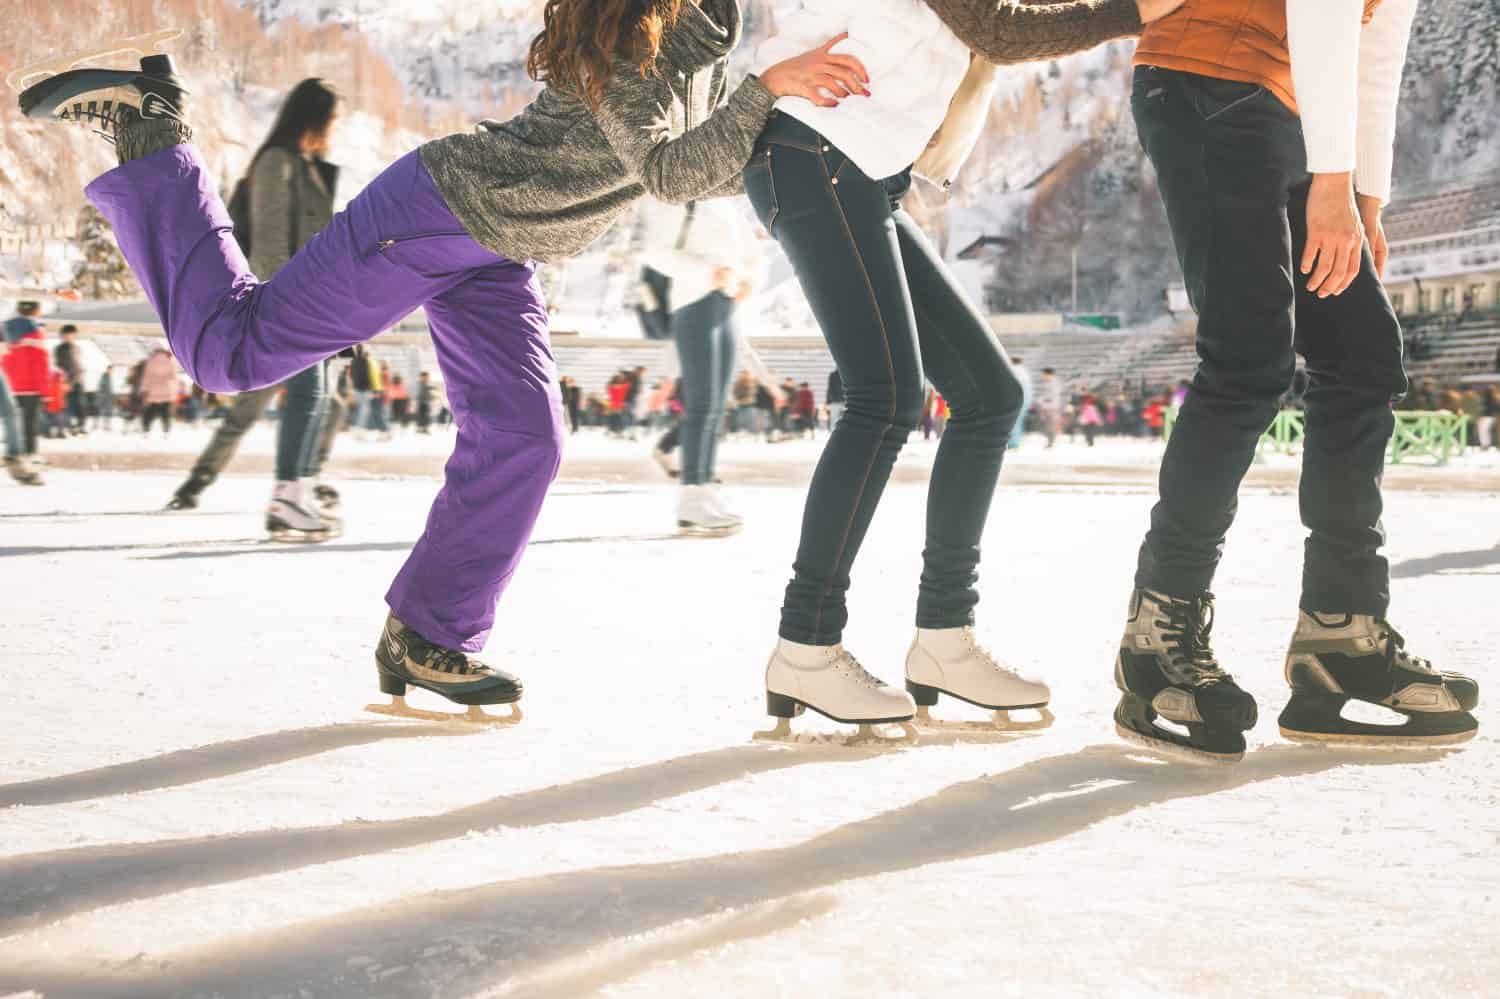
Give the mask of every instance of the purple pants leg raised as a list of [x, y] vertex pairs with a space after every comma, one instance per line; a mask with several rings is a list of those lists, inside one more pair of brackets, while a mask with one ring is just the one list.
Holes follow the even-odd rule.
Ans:
[[520, 560], [561, 457], [562, 421], [555, 366], [549, 346], [547, 313], [533, 266], [499, 257], [475, 243], [449, 210], [415, 152], [383, 172], [271, 279], [261, 282], [250, 272], [208, 168], [191, 145], [183, 145], [126, 163], [91, 183], [86, 194], [113, 225], [120, 247], [161, 319], [175, 355], [195, 381], [210, 391], [241, 391], [270, 385], [390, 327], [417, 307], [425, 308], [459, 436], [421, 537], [386, 596], [397, 617], [433, 642], [471, 652], [483, 647], [493, 624], [496, 603]]

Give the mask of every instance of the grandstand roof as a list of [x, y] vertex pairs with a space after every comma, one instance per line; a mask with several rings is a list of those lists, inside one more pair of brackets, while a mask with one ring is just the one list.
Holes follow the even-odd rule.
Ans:
[[1384, 216], [1385, 229], [1390, 240], [1407, 240], [1455, 233], [1500, 224], [1500, 172], [1456, 182], [1452, 181], [1401, 190], [1399, 198], [1388, 207]]

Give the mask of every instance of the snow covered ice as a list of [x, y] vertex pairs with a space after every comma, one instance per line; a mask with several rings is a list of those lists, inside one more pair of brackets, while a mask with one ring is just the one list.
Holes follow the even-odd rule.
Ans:
[[[883, 752], [752, 744], [765, 721], [761, 683], [816, 445], [729, 443], [723, 463], [748, 529], [724, 541], [673, 538], [674, 494], [638, 447], [586, 436], [576, 441], [486, 653], [526, 681], [524, 725], [481, 731], [390, 722], [359, 711], [377, 696], [372, 658], [386, 585], [422, 526], [445, 439], [339, 443], [348, 533], [324, 546], [276, 546], [259, 537], [267, 476], [226, 476], [192, 514], [159, 513], [202, 434], [152, 442], [61, 442], [45, 489], [0, 488], [0, 546], [7, 664], [0, 702], [0, 996], [845, 996], [1440, 996], [1500, 994], [1500, 773], [1495, 710], [1481, 702], [1479, 737], [1456, 752], [1360, 752], [1291, 746], [1276, 736], [1283, 650], [1294, 623], [1301, 539], [1291, 461], [1275, 458], [1253, 471], [1218, 583], [1217, 650], [1263, 709], [1244, 763], [1212, 771], [1152, 761], [1114, 738], [1110, 668], [1150, 503], [1156, 447], [1133, 443], [1021, 453], [1006, 473], [987, 534], [980, 637], [1053, 687], [1054, 728], [1018, 738], [928, 735], [914, 748]], [[1491, 685], [1500, 632], [1500, 464], [1481, 454], [1446, 469], [1396, 467], [1387, 478], [1396, 622], [1418, 652]], [[847, 644], [874, 674], [897, 683], [910, 634], [930, 445], [912, 444], [856, 567]], [[249, 440], [240, 471], [268, 460], [264, 427]]]

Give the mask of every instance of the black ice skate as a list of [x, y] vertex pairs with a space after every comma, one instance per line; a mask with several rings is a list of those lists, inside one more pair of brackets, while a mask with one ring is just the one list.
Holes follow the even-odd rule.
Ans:
[[[516, 677], [495, 669], [460, 651], [445, 648], [427, 640], [390, 614], [376, 651], [376, 661], [381, 691], [393, 697], [389, 705], [366, 705], [368, 711], [400, 717], [440, 721], [459, 721], [483, 724], [514, 724], [522, 719], [519, 701], [523, 692], [521, 681]], [[404, 697], [409, 684], [438, 694], [457, 704], [469, 706], [463, 714], [420, 710], [408, 707]], [[486, 714], [479, 706], [489, 704], [511, 704], [510, 715], [498, 716]]]
[[[1178, 599], [1140, 588], [1131, 595], [1130, 615], [1116, 660], [1115, 681], [1123, 695], [1115, 712], [1116, 730], [1123, 739], [1171, 757], [1194, 763], [1233, 763], [1243, 758], [1246, 745], [1243, 732], [1253, 728], [1257, 719], [1256, 702], [1218, 665], [1211, 648], [1213, 596], [1205, 593], [1193, 599]], [[1184, 731], [1166, 727], [1161, 721], [1173, 723]]]
[[[1430, 662], [1406, 653], [1404, 639], [1384, 619], [1363, 615], [1302, 612], [1287, 657], [1285, 671], [1293, 695], [1278, 721], [1284, 737], [1297, 741], [1370, 746], [1443, 746], [1472, 739], [1479, 725], [1471, 712], [1478, 702], [1478, 684], [1460, 674], [1435, 672]], [[1349, 700], [1363, 701], [1406, 716], [1402, 725], [1348, 720], [1341, 713]]]
[[196, 475], [192, 475], [180, 485], [166, 505], [166, 511], [182, 511], [198, 509], [198, 496], [212, 481]]
[[[181, 33], [173, 29], [142, 36], [120, 40], [97, 48], [18, 70], [7, 77], [8, 84], [20, 93], [20, 109], [27, 117], [59, 120], [88, 126], [115, 142], [122, 161], [144, 154], [138, 147], [155, 147], [164, 136], [183, 143], [192, 135], [185, 116], [186, 88], [174, 71], [169, 55], [153, 54], [160, 45]], [[111, 69], [81, 65], [104, 56], [140, 54], [138, 69]]]

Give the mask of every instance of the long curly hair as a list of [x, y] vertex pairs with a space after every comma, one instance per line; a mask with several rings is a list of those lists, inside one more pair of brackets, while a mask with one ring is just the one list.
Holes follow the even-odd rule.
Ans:
[[636, 62], [643, 77], [652, 73], [664, 32], [675, 24], [683, 4], [694, 0], [546, 0], [543, 31], [531, 42], [526, 67], [530, 78], [577, 93], [591, 108], [598, 109], [616, 58], [625, 57]]

